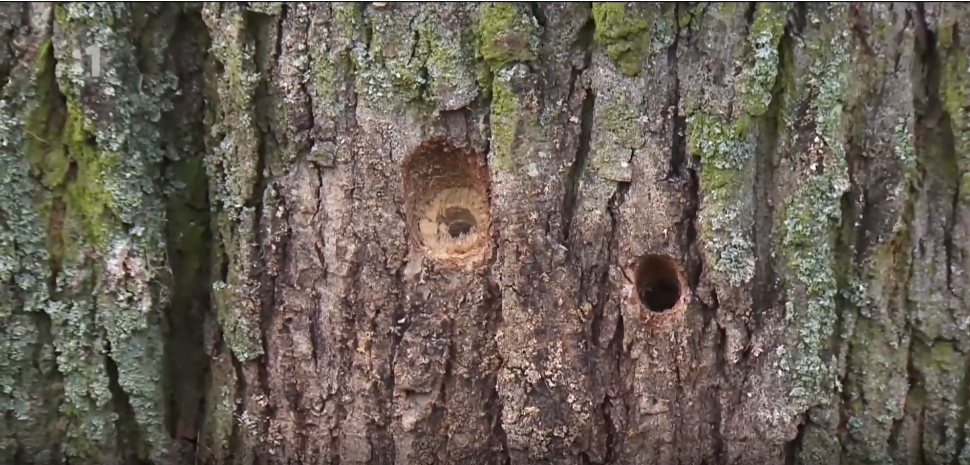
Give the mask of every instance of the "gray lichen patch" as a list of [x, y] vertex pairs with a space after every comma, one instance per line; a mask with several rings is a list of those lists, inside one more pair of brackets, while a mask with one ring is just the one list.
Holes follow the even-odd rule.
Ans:
[[478, 96], [479, 92], [475, 67], [475, 36], [472, 30], [464, 25], [470, 15], [469, 9], [470, 3], [435, 3], [436, 8], [428, 13], [424, 18], [420, 32], [422, 36], [428, 43], [428, 55], [426, 61], [426, 66], [429, 79], [428, 83], [430, 96], [436, 103], [439, 110], [446, 111], [454, 110], [467, 106]]
[[437, 111], [451, 111], [467, 106], [479, 95], [475, 65], [475, 36], [469, 28], [456, 26], [464, 25], [472, 14], [468, 5], [440, 3], [434, 6], [401, 3], [379, 8], [365, 8], [356, 15], [350, 13], [347, 6], [333, 7], [338, 26], [351, 31], [353, 22], [365, 31], [354, 41], [351, 56], [355, 70], [355, 89], [367, 108], [374, 111], [373, 117], [388, 118], [390, 114], [407, 113], [420, 120], [428, 119]]
[[779, 59], [779, 45], [784, 33], [791, 4], [786, 2], [757, 3], [754, 22], [750, 27], [747, 39], [751, 52], [750, 64], [742, 70], [741, 78], [742, 82], [741, 95], [744, 100], [745, 111], [752, 116], [760, 116], [767, 111], [772, 99], [772, 91], [774, 87], [780, 64]]
[[715, 31], [739, 30], [743, 11], [726, 5], [711, 6], [714, 10], [697, 19], [703, 29], [698, 33], [707, 41], [728, 41], [730, 47], [718, 46], [720, 60], [739, 60], [744, 65], [736, 70], [720, 68], [721, 63], [689, 61], [681, 77], [684, 87], [683, 110], [687, 115], [689, 153], [700, 158], [700, 192], [702, 200], [699, 216], [707, 261], [717, 273], [716, 278], [736, 288], [746, 285], [754, 278], [756, 263], [754, 238], [751, 228], [754, 223], [755, 197], [756, 156], [771, 156], [759, 149], [768, 145], [765, 132], [773, 115], [766, 115], [780, 75], [779, 48], [787, 17], [788, 7], [764, 4], [754, 11], [754, 22], [749, 26], [744, 40], [721, 36]]
[[753, 218], [753, 200], [750, 194], [754, 181], [753, 160], [755, 145], [750, 135], [743, 130], [724, 122], [724, 118], [708, 115], [699, 111], [687, 118], [690, 129], [689, 144], [691, 152], [701, 157], [700, 184], [703, 197], [700, 219], [704, 227], [701, 231], [709, 263], [731, 286], [740, 286], [750, 281], [754, 274], [755, 260], [750, 228]]
[[[52, 445], [61, 440], [61, 434], [51, 434], [50, 424], [57, 419], [60, 390], [54, 350], [51, 341], [50, 321], [46, 314], [54, 290], [50, 286], [52, 256], [46, 245], [47, 232], [53, 213], [54, 198], [36, 185], [48, 147], [46, 127], [36, 122], [45, 121], [50, 110], [46, 96], [54, 77], [49, 28], [39, 28], [30, 35], [11, 34], [20, 42], [0, 54], [0, 75], [3, 85], [0, 94], [0, 204], [0, 309], [0, 410], [0, 462], [11, 463], [19, 457], [44, 463], [52, 459]], [[4, 27], [12, 31], [16, 26], [5, 22], [23, 18], [25, 5], [3, 5]], [[42, 23], [47, 24], [52, 10], [48, 8], [36, 8]], [[9, 50], [23, 53], [23, 61], [18, 65]]]
[[213, 207], [218, 210], [217, 228], [228, 262], [229, 271], [226, 277], [212, 285], [218, 318], [226, 339], [236, 357], [244, 361], [252, 360], [263, 353], [259, 322], [260, 301], [257, 294], [258, 284], [254, 276], [258, 198], [262, 195], [257, 189], [264, 174], [261, 170], [260, 133], [257, 123], [256, 94], [261, 78], [255, 61], [257, 45], [252, 30], [248, 29], [244, 13], [233, 4], [206, 4], [202, 14], [212, 38], [211, 53], [223, 71], [215, 77], [215, 116], [210, 127], [209, 152], [206, 157], [207, 172], [212, 184]]
[[352, 55], [357, 74], [356, 89], [359, 95], [376, 108], [387, 110], [399, 110], [401, 106], [411, 102], [423, 100], [428, 81], [425, 64], [428, 54], [428, 41], [421, 37], [420, 31], [426, 12], [416, 4], [395, 4], [393, 8], [365, 9], [362, 19], [369, 29], [368, 42], [356, 42]]
[[792, 408], [806, 408], [818, 404], [828, 404], [836, 384], [836, 360], [827, 355], [829, 342], [836, 329], [839, 309], [835, 306], [839, 290], [836, 278], [835, 239], [841, 217], [841, 197], [850, 188], [842, 121], [842, 105], [849, 67], [848, 54], [848, 31], [842, 26], [847, 20], [848, 7], [834, 4], [821, 8], [810, 7], [807, 12], [809, 24], [815, 25], [806, 38], [807, 78], [788, 91], [791, 101], [808, 103], [809, 111], [802, 123], [800, 137], [807, 142], [798, 147], [799, 152], [790, 169], [794, 170], [796, 183], [788, 189], [790, 193], [783, 205], [781, 249], [789, 282], [788, 300], [785, 313], [797, 343], [784, 360], [783, 365], [793, 381]]
[[[67, 349], [82, 358], [59, 366], [62, 370], [74, 364], [80, 378], [65, 372], [65, 392], [83, 404], [84, 392], [92, 392], [89, 377], [112, 378], [101, 385], [115, 405], [109, 405], [101, 394], [93, 400], [106, 423], [114, 423], [116, 416], [130, 408], [131, 416], [119, 415], [119, 433], [140, 437], [132, 453], [144, 459], [161, 460], [168, 454], [168, 437], [165, 427], [161, 325], [158, 315], [168, 302], [164, 234], [165, 222], [164, 203], [159, 182], [164, 153], [153, 143], [161, 137], [157, 125], [174, 90], [174, 78], [162, 70], [140, 71], [138, 57], [145, 63], [162, 63], [165, 43], [133, 42], [128, 34], [155, 34], [167, 38], [172, 29], [130, 30], [126, 20], [136, 13], [123, 5], [71, 4], [56, 7], [57, 24], [54, 40], [57, 82], [67, 101], [67, 123], [62, 140], [78, 175], [72, 186], [85, 188], [67, 192], [67, 227], [63, 269], [58, 281], [69, 297], [51, 317], [57, 333], [77, 331], [77, 325], [97, 324], [89, 337], [55, 337], [55, 342], [89, 341], [90, 347]], [[85, 50], [95, 44], [102, 60], [96, 76], [89, 64], [75, 58], [73, 50]], [[116, 380], [91, 354], [104, 350], [118, 368]], [[77, 448], [78, 457], [94, 457], [99, 452]], [[78, 297], [94, 288], [99, 290], [97, 299]], [[111, 428], [85, 432], [90, 437], [100, 437]], [[127, 407], [117, 408], [123, 394]], [[110, 112], [104, 103], [110, 100]]]

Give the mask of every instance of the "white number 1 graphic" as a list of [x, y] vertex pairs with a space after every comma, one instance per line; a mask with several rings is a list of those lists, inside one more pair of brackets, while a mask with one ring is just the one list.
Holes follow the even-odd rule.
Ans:
[[90, 57], [91, 61], [91, 73], [92, 77], [100, 77], [100, 65], [101, 59], [100, 48], [97, 44], [92, 44], [84, 49], [83, 52], [80, 50], [74, 50], [73, 57], [78, 60], [82, 60], [85, 55]]

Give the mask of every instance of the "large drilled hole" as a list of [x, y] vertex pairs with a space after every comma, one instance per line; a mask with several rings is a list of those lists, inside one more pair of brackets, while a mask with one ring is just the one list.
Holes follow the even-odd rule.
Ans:
[[676, 261], [667, 256], [650, 254], [642, 257], [638, 260], [636, 267], [636, 280], [635, 284], [640, 302], [644, 307], [653, 312], [660, 313], [672, 309], [680, 300], [683, 294], [681, 271]]
[[422, 144], [409, 156], [404, 165], [405, 205], [408, 226], [412, 239], [432, 258], [449, 263], [460, 263], [481, 257], [488, 243], [489, 215], [487, 170], [479, 157], [469, 150], [457, 148], [443, 139], [433, 139]]

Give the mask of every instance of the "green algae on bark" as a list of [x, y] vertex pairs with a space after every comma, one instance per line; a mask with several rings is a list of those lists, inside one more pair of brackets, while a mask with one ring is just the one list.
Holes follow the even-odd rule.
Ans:
[[538, 48], [538, 39], [539, 27], [537, 21], [521, 4], [514, 2], [486, 2], [479, 5], [477, 29], [480, 53], [486, 62], [495, 70], [509, 64], [534, 61]]
[[596, 27], [594, 38], [596, 42], [605, 48], [606, 54], [616, 61], [621, 72], [630, 77], [637, 76], [643, 69], [644, 60], [665, 51], [672, 41], [677, 28], [674, 3], [593, 2], [592, 11]]

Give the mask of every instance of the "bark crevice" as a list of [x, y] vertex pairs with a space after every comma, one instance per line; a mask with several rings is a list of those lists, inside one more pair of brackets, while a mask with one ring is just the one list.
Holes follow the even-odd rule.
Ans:
[[[583, 88], [584, 96], [580, 112], [580, 131], [576, 155], [566, 175], [566, 187], [561, 209], [562, 215], [562, 239], [564, 243], [569, 243], [573, 219], [577, 208], [576, 204], [579, 193], [579, 187], [584, 174], [590, 150], [595, 107], [595, 91], [590, 87]], [[582, 75], [583, 70], [573, 70], [574, 75]], [[582, 78], [572, 78], [577, 80]]]

